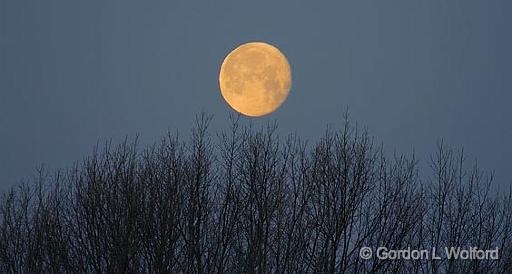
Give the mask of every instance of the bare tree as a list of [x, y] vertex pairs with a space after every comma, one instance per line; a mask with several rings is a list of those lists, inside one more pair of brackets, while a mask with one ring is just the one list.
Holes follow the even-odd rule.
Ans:
[[[186, 140], [170, 132], [158, 143], [139, 151], [137, 140], [124, 142], [116, 146], [109, 143], [70, 169], [50, 174], [42, 169], [31, 183], [25, 183], [3, 194], [0, 203], [0, 272], [5, 273], [510, 273], [512, 269], [512, 189], [505, 193], [492, 193], [493, 174], [483, 172], [475, 165], [469, 165], [462, 150], [458, 151], [441, 142], [432, 156], [430, 175], [420, 175], [416, 158], [399, 154], [388, 157], [381, 146], [376, 146], [367, 132], [350, 124], [347, 117], [341, 130], [327, 129], [325, 135], [316, 143], [309, 144], [295, 135], [280, 137], [275, 123], [261, 129], [242, 125], [241, 117], [231, 116], [231, 128], [212, 136], [209, 131], [210, 115], [197, 115], [195, 126]], [[378, 258], [362, 259], [359, 252], [362, 247], [376, 248], [381, 246], [391, 249], [442, 249], [446, 246], [475, 247], [482, 249], [499, 248], [499, 260], [460, 260], [445, 258], [438, 260], [382, 260]]]

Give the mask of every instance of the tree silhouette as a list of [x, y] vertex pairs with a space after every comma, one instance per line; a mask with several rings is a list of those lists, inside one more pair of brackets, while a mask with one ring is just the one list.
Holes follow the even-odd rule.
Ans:
[[[198, 116], [189, 139], [185, 141], [170, 133], [158, 143], [140, 150], [136, 141], [126, 141], [118, 145], [106, 144], [69, 170], [53, 174], [41, 169], [33, 182], [25, 183], [3, 194], [0, 205], [0, 272], [5, 273], [512, 273], [512, 192], [494, 194], [490, 193], [493, 176], [483, 172], [476, 166], [468, 166], [463, 152], [455, 150], [440, 142], [431, 158], [431, 173], [420, 178], [416, 159], [400, 155], [386, 156], [381, 146], [376, 146], [366, 131], [361, 131], [346, 119], [342, 130], [328, 130], [316, 144], [309, 144], [295, 135], [280, 138], [273, 123], [262, 129], [242, 126], [238, 117], [231, 117], [231, 128], [212, 136], [209, 130], [210, 116], [203, 114]], [[482, 249], [499, 248], [499, 260], [384, 260], [373, 257], [367, 260], [361, 258], [359, 252], [362, 247], [380, 247], [395, 249], [442, 249], [446, 246], [475, 247]]]

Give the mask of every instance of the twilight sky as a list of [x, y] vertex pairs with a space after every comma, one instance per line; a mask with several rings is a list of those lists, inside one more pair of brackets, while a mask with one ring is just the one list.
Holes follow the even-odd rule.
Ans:
[[37, 166], [44, 164], [51, 169], [65, 168], [89, 154], [96, 143], [112, 138], [115, 142], [138, 133], [144, 144], [156, 141], [169, 129], [187, 133], [196, 114], [202, 110], [214, 115], [213, 130], [226, 128], [231, 110], [221, 97], [218, 87], [219, 67], [226, 54], [239, 44], [251, 41], [266, 41], [280, 48], [292, 65], [293, 83], [288, 100], [273, 114], [252, 121], [257, 125], [276, 120], [283, 134], [295, 132], [313, 141], [320, 136], [327, 124], [340, 126], [340, 118], [347, 106], [353, 119], [368, 129], [378, 143], [382, 142], [388, 151], [416, 152], [417, 158], [424, 163], [440, 137], [453, 146], [464, 146], [469, 161], [476, 158], [483, 169], [495, 170], [498, 185], [509, 186], [512, 181], [512, 68], [511, 1], [432, 0], [348, 1], [218, 1], [68, 1], [43, 1], [1, 0], [0, 5], [0, 191], [34, 175]]

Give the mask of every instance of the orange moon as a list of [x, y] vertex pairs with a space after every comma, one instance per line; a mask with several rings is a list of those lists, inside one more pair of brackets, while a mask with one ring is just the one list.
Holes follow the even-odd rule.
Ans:
[[261, 42], [250, 42], [239, 46], [226, 56], [221, 66], [219, 78], [219, 82], [221, 93], [226, 102], [236, 111], [247, 116], [258, 117], [266, 115], [273, 112], [282, 105], [289, 93], [292, 81], [290, 65], [284, 54], [277, 48], [269, 44]]

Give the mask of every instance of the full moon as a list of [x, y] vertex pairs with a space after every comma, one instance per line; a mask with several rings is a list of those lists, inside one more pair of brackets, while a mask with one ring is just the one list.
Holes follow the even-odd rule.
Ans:
[[283, 53], [277, 48], [269, 44], [261, 42], [251, 42], [239, 46], [226, 56], [221, 66], [219, 78], [219, 82], [221, 93], [226, 102], [236, 111], [247, 116], [256, 117], [262, 116], [274, 112], [285, 101], [289, 93], [291, 85], [291, 71], [289, 63]]

